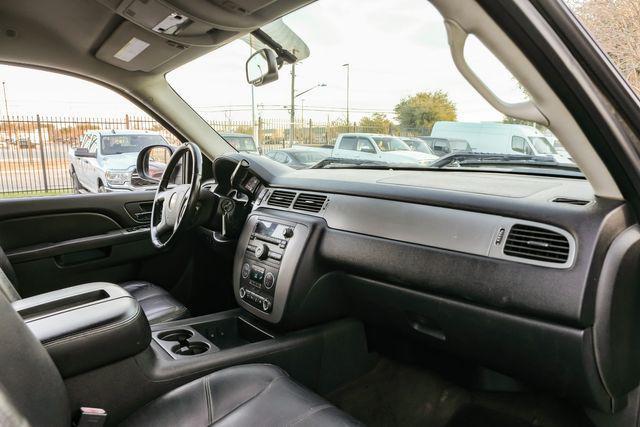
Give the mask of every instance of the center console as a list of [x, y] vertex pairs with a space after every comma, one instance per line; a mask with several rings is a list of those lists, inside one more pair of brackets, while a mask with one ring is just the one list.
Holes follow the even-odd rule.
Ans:
[[255, 212], [248, 219], [239, 241], [234, 263], [234, 290], [236, 299], [240, 306], [252, 314], [271, 323], [277, 323], [281, 320], [295, 273], [310, 232], [309, 226], [303, 223]]

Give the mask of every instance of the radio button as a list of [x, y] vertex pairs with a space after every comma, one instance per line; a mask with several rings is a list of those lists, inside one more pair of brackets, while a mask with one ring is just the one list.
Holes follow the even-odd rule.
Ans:
[[264, 280], [263, 282], [266, 289], [271, 289], [273, 286], [275, 282], [275, 278], [273, 274], [271, 272], [267, 272], [264, 278]]
[[265, 299], [263, 299], [262, 302], [262, 307], [264, 311], [268, 311], [271, 306], [271, 302], [269, 300]]
[[246, 279], [249, 275], [251, 271], [251, 268], [249, 264], [248, 263], [244, 263], [241, 271], [242, 278]]
[[285, 238], [289, 238], [293, 237], [294, 233], [294, 230], [291, 228], [287, 228], [283, 231], [283, 235]]

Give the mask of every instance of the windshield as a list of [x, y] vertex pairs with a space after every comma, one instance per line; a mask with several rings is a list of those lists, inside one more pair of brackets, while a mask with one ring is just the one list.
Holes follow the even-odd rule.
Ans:
[[401, 140], [397, 138], [385, 137], [373, 137], [373, 139], [380, 150], [384, 152], [395, 151], [411, 151], [411, 149], [406, 143]]
[[145, 147], [151, 145], [156, 145], [167, 144], [166, 140], [161, 135], [151, 135], [145, 134], [139, 135], [133, 134], [135, 135], [105, 135], [101, 137], [101, 151], [103, 155], [114, 155], [128, 153], [138, 153]]
[[254, 141], [252, 137], [234, 136], [223, 136], [223, 138], [233, 146], [237, 150], [242, 152], [251, 151], [257, 151]]
[[[292, 64], [291, 55], [284, 59], [275, 79], [269, 76], [265, 85], [248, 85], [245, 70], [248, 57], [266, 46], [249, 34], [222, 46], [168, 73], [166, 79], [177, 93], [218, 132], [254, 135], [255, 145], [247, 138], [240, 142], [231, 137], [224, 137], [239, 151], [255, 151], [259, 146], [263, 155], [275, 150], [301, 149], [322, 150], [322, 167], [361, 168], [371, 165], [399, 168], [429, 168], [433, 159], [459, 152], [471, 152], [529, 156], [532, 143], [540, 154], [554, 153], [544, 141], [526, 139], [520, 136], [549, 132], [539, 124], [510, 118], [495, 109], [476, 92], [459, 72], [452, 60], [443, 18], [431, 4], [423, 0], [349, 0], [318, 0], [289, 14], [262, 28], [272, 39], [301, 59]], [[527, 92], [482, 43], [470, 35], [464, 56], [496, 95], [511, 103], [528, 100]], [[411, 142], [411, 147], [401, 139], [430, 138], [424, 146]], [[337, 141], [347, 135], [350, 143], [333, 150]], [[545, 166], [552, 175], [554, 166], [547, 162]], [[445, 167], [463, 167], [458, 161]], [[389, 27], [403, 30], [388, 31]]]
[[529, 139], [533, 144], [537, 153], [540, 154], [558, 154], [554, 148], [550, 142], [544, 137], [529, 137]]

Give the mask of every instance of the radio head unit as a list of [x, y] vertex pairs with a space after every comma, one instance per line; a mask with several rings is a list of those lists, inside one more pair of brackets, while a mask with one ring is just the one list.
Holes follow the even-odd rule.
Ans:
[[307, 225], [262, 215], [254, 215], [250, 215], [240, 238], [234, 262], [234, 290], [236, 299], [241, 306], [256, 316], [275, 323], [279, 321], [282, 315], [293, 276], [309, 233], [309, 229]]

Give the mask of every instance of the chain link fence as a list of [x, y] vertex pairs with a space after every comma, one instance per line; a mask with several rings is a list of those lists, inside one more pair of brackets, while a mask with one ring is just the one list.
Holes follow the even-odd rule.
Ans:
[[[24, 196], [62, 194], [71, 192], [73, 186], [69, 171], [69, 152], [80, 145], [81, 138], [87, 130], [145, 130], [161, 133], [170, 144], [179, 144], [178, 140], [155, 120], [149, 117], [95, 118], [69, 117], [47, 117], [37, 116], [13, 116], [0, 118], [0, 197], [17, 197]], [[230, 133], [237, 133], [257, 136], [263, 154], [272, 150], [297, 145], [322, 146], [333, 145], [338, 135], [347, 132], [388, 133], [411, 136], [426, 134], [424, 129], [385, 129], [373, 126], [368, 127], [336, 122], [317, 123], [311, 120], [297, 122], [293, 128], [293, 137], [291, 137], [292, 127], [288, 120], [275, 120], [259, 118], [254, 128], [250, 122], [240, 121], [209, 121], [210, 125], [221, 134]]]

